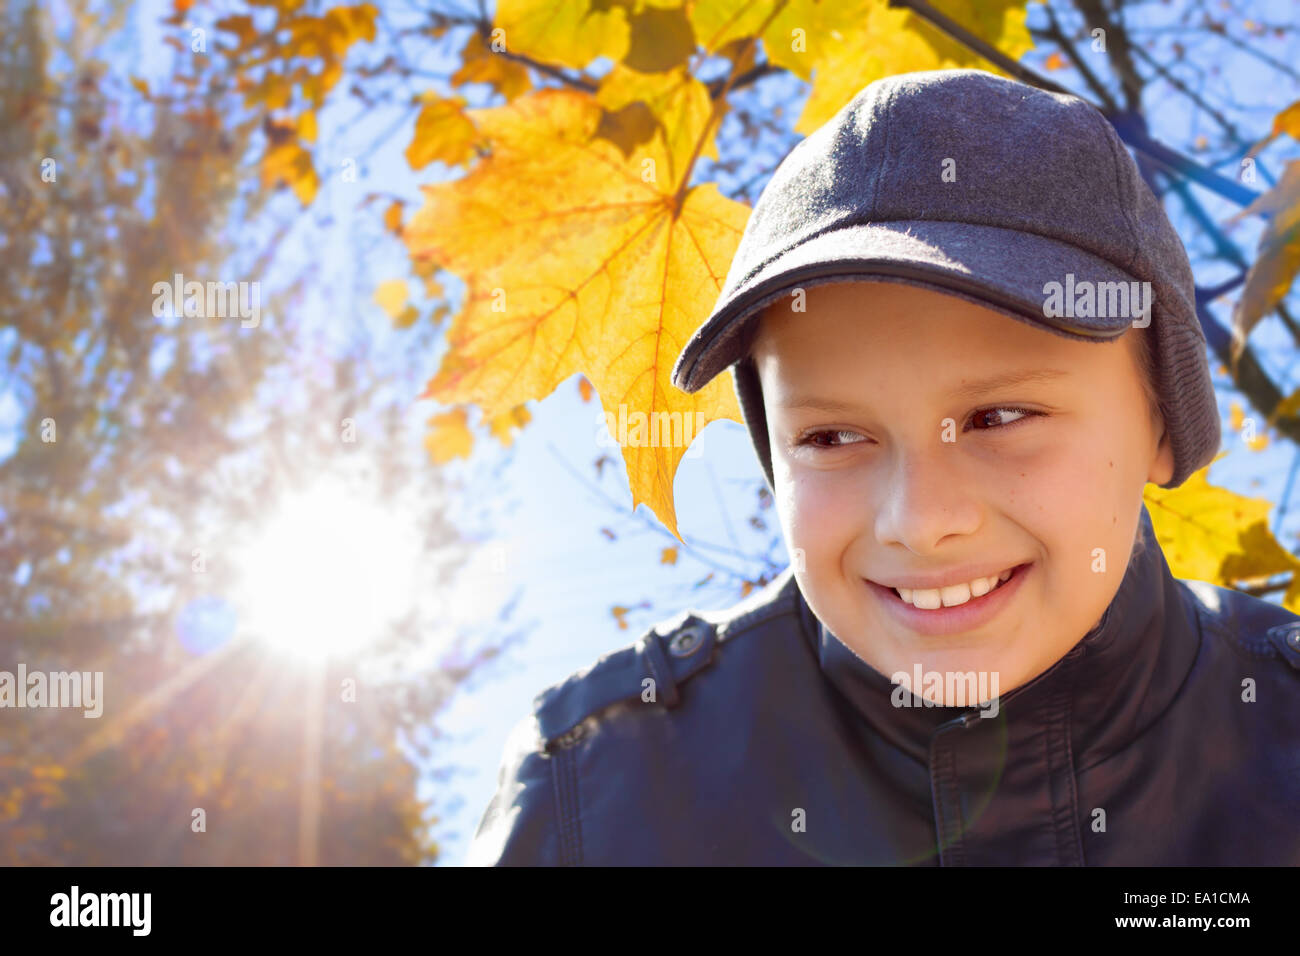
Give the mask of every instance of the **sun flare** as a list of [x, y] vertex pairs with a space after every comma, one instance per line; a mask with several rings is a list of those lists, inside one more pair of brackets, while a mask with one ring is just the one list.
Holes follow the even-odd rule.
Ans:
[[279, 652], [314, 662], [357, 652], [380, 637], [387, 626], [409, 608], [414, 597], [415, 570], [419, 554], [419, 536], [410, 522], [340, 482], [324, 480], [286, 501], [250, 539], [236, 557], [241, 577], [240, 596], [246, 633]]

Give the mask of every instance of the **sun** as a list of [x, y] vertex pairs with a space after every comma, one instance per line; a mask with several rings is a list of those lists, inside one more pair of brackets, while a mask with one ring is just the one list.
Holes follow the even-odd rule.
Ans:
[[285, 501], [234, 555], [240, 580], [238, 601], [243, 632], [274, 650], [305, 661], [321, 661], [358, 652], [381, 637], [391, 622], [408, 611], [416, 598], [415, 575], [421, 544], [410, 517], [401, 517], [340, 480], [324, 479]]

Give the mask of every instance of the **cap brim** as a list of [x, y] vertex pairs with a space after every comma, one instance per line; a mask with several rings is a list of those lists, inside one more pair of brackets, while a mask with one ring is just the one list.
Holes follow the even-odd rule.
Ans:
[[748, 352], [751, 327], [762, 308], [798, 289], [838, 281], [877, 281], [900, 282], [951, 294], [1065, 336], [1087, 340], [1114, 339], [1134, 323], [1131, 315], [1088, 317], [1046, 316], [1044, 287], [1051, 282], [1065, 284], [1070, 274], [1076, 283], [1133, 283], [1139, 280], [1111, 262], [1072, 244], [1017, 230], [959, 222], [920, 220], [862, 224], [838, 229], [813, 238], [775, 258], [750, 277], [743, 279], [692, 337], [681, 352], [672, 372], [672, 383], [689, 394], [698, 390]]

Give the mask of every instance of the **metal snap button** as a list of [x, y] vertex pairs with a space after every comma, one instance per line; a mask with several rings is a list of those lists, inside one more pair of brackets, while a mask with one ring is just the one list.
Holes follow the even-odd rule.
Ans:
[[682, 657], [689, 656], [702, 645], [704, 635], [701, 627], [697, 625], [684, 629], [674, 636], [669, 645], [669, 651], [673, 656]]
[[1300, 626], [1293, 628], [1287, 638], [1288, 645], [1294, 650], [1300, 652]]

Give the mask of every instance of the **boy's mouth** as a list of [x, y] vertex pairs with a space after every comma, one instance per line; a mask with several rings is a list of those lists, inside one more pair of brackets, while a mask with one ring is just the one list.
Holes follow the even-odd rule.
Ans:
[[996, 590], [1008, 581], [1018, 566], [1012, 566], [995, 575], [974, 578], [970, 581], [947, 587], [931, 589], [892, 588], [895, 594], [903, 601], [923, 610], [934, 610], [942, 608], [959, 606], [984, 596]]
[[[924, 635], [939, 636], [964, 633], [990, 623], [1014, 597], [1035, 562], [1025, 562], [983, 580], [990, 588], [975, 597], [968, 582], [937, 589], [899, 589], [863, 579], [884, 603], [891, 614], [904, 628]], [[982, 584], [976, 579], [975, 590], [982, 590]]]

